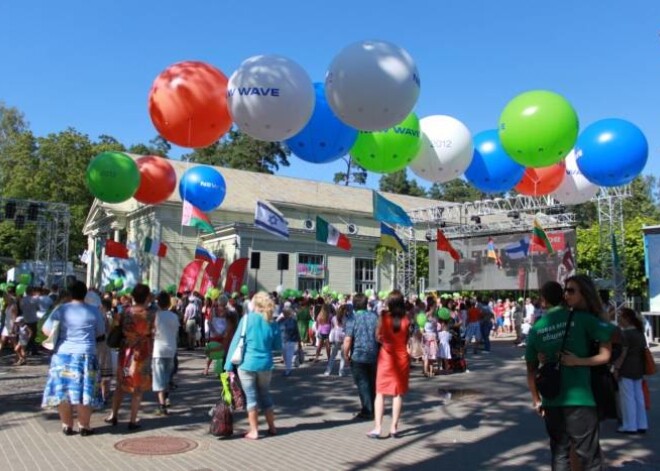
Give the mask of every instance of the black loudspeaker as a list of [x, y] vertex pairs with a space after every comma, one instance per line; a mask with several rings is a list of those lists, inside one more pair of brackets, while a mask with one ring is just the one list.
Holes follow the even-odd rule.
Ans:
[[14, 220], [15, 226], [16, 229], [21, 230], [24, 228], [25, 224], [25, 216], [21, 214], [15, 216]]
[[16, 214], [16, 204], [14, 201], [10, 201], [6, 203], [5, 208], [5, 218], [8, 219], [14, 219], [14, 218]]
[[280, 253], [278, 254], [277, 263], [277, 270], [288, 270], [289, 268], [289, 254], [285, 253]]
[[30, 203], [27, 208], [27, 221], [31, 221], [32, 222], [37, 221], [39, 214], [39, 205], [34, 203]]
[[259, 269], [260, 267], [260, 252], [251, 252], [250, 264], [250, 268], [253, 269]]

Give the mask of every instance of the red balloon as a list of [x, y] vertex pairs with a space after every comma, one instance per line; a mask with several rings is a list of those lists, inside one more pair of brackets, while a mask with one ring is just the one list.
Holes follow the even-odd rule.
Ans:
[[564, 160], [551, 166], [539, 168], [527, 168], [520, 182], [515, 186], [515, 190], [522, 194], [530, 196], [540, 196], [549, 194], [555, 191], [561, 184], [565, 176], [566, 170]]
[[143, 156], [136, 161], [140, 174], [140, 184], [137, 191], [133, 196], [137, 201], [146, 204], [157, 204], [163, 202], [172, 194], [176, 187], [177, 181], [177, 176], [175, 171], [171, 164], [165, 158], [154, 156]]
[[226, 96], [228, 79], [220, 70], [206, 63], [194, 61], [186, 61], [171, 65], [156, 78], [149, 93], [149, 114], [156, 129], [165, 139], [182, 147], [196, 148], [207, 147], [215, 142], [230, 129], [232, 122], [227, 106]]

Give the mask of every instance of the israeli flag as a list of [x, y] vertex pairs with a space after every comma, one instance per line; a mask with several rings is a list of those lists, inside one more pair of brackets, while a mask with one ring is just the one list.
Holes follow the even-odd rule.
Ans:
[[288, 222], [281, 213], [266, 203], [258, 200], [255, 210], [255, 225], [259, 228], [264, 230], [280, 238], [289, 239], [289, 235]]

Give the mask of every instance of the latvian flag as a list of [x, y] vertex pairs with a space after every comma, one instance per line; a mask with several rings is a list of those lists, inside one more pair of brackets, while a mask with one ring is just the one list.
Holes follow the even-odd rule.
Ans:
[[156, 239], [153, 239], [149, 237], [145, 237], [144, 251], [151, 254], [156, 255], [159, 257], [165, 257], [167, 253], [167, 246], [163, 243]]
[[335, 246], [344, 250], [351, 250], [351, 243], [347, 236], [338, 231], [335, 227], [323, 219], [317, 216], [316, 219], [316, 240], [322, 242]]

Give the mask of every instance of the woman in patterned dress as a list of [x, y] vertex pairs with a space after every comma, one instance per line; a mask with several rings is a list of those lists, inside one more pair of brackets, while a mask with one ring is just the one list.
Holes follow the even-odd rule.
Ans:
[[148, 287], [142, 284], [137, 284], [133, 290], [132, 294], [134, 302], [122, 316], [122, 329], [124, 337], [119, 351], [117, 373], [117, 386], [113, 398], [111, 415], [106, 418], [105, 422], [116, 426], [118, 413], [124, 393], [131, 393], [131, 407], [128, 431], [138, 430], [140, 426], [137, 421], [137, 416], [139, 411], [143, 393], [150, 390], [152, 385], [151, 362], [153, 347], [153, 333], [155, 313], [147, 308], [152, 297]]

